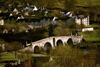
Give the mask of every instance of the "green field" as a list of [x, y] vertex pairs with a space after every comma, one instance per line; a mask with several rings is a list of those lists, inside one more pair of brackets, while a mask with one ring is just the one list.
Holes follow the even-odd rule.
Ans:
[[[15, 59], [15, 53], [13, 52], [14, 53], [9, 52], [6, 52], [2, 53], [2, 55], [0, 61], [17, 61], [18, 59], [18, 55], [20, 55], [22, 53], [17, 53], [17, 57]], [[44, 57], [48, 55], [40, 54], [31, 54], [33, 58], [34, 57]], [[23, 59], [20, 60], [24, 60], [27, 59], [26, 54], [22, 54], [23, 55]]]
[[18, 58], [15, 58], [15, 54], [13, 53], [8, 53], [10, 52], [6, 53], [2, 53], [2, 55], [0, 61], [7, 61], [18, 60]]
[[90, 4], [93, 6], [100, 6], [100, 0], [78, 0], [78, 6], [88, 6]]
[[100, 30], [94, 30], [94, 31], [82, 32], [83, 37], [86, 41], [90, 41], [93, 42], [91, 41], [100, 42]]

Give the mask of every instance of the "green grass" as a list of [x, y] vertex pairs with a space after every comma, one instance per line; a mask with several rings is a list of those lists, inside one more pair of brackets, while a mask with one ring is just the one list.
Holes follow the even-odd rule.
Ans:
[[25, 60], [31, 57], [31, 56], [35, 56], [33, 57], [38, 56], [45, 56], [47, 55], [43, 55], [37, 54], [39, 55], [35, 54], [29, 54], [17, 52], [16, 59], [15, 57], [15, 53], [13, 52], [14, 53], [9, 52], [6, 52], [2, 53], [0, 61], [11, 61], [15, 60], [16, 62], [20, 57], [21, 60]]
[[82, 32], [83, 38], [87, 41], [97, 41], [95, 42], [100, 41], [100, 30], [94, 30], [94, 31]]
[[92, 25], [84, 26], [87, 28], [99, 27], [100, 27], [99, 25], [94, 24]]
[[41, 57], [46, 56], [48, 55], [40, 54], [33, 54], [32, 57]]
[[100, 0], [78, 0], [78, 4], [76, 5], [81, 6], [88, 6], [90, 2], [92, 6], [100, 6]]
[[100, 39], [100, 37], [95, 37], [91, 36], [85, 37], [84, 35], [84, 39], [87, 41], [99, 41]]
[[0, 61], [7, 61], [18, 60], [18, 58], [15, 58], [15, 54], [13, 53], [2, 53], [2, 55]]

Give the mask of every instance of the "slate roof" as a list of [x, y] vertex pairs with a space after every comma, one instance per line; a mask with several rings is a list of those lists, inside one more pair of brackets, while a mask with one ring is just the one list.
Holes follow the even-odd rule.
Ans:
[[27, 8], [30, 12], [33, 8], [27, 7], [24, 8], [23, 9], [23, 10], [27, 10]]
[[76, 16], [72, 16], [73, 19], [78, 18], [82, 19], [88, 17], [83, 15], [82, 15], [78, 15]]

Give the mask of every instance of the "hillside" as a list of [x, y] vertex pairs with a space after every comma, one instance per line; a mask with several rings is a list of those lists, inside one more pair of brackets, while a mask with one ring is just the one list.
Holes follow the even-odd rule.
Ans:
[[[95, 6], [100, 6], [100, 0], [77, 0], [78, 2], [78, 4], [76, 5], [81, 6], [86, 6], [90, 4], [94, 6], [97, 5]], [[20, 0], [0, 0], [0, 2], [8, 3], [19, 2], [17, 1], [22, 2]], [[63, 4], [59, 3], [61, 7], [61, 5]], [[57, 2], [57, 4], [58, 4], [58, 3]]]
[[89, 6], [91, 3], [91, 6], [100, 6], [100, 0], [78, 0], [78, 4], [76, 5], [81, 6]]

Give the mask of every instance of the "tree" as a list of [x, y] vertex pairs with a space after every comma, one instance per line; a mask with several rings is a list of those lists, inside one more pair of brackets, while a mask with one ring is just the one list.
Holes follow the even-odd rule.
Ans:
[[38, 1], [36, 6], [41, 7], [46, 7], [47, 1], [48, 0], [41, 0], [43, 1], [39, 0]]
[[79, 51], [78, 49], [74, 49], [67, 45], [65, 47], [61, 46], [57, 48], [56, 48], [52, 51], [51, 52], [51, 56], [54, 56], [54, 60], [50, 62], [47, 63], [46, 66], [43, 67], [56, 67], [54, 66], [61, 67], [66, 67], [64, 66], [68, 67], [72, 67], [75, 66], [73, 67], [77, 66], [76, 67], [80, 66], [82, 61], [80, 60], [82, 59], [84, 55], [83, 52]]
[[55, 28], [54, 31], [54, 35], [57, 36], [67, 36], [71, 34], [71, 30], [68, 28], [63, 28], [59, 26]]
[[[100, 8], [98, 4], [96, 2], [98, 1], [90, 0], [86, 0], [85, 3], [85, 5], [89, 8], [85, 10], [89, 11], [88, 12], [89, 17], [90, 15], [90, 20], [93, 21], [95, 21], [97, 24], [97, 21], [99, 21], [98, 14], [100, 14], [99, 10], [100, 12]], [[99, 23], [100, 22], [98, 22], [98, 23]]]
[[41, 0], [43, 1], [39, 0], [22, 0], [20, 1], [26, 5], [27, 3], [32, 4], [33, 4], [38, 7], [42, 7], [46, 5], [46, 0]]
[[0, 58], [1, 60], [2, 49], [1, 45], [0, 48]]
[[49, 32], [48, 31], [49, 27], [50, 26], [46, 25], [45, 24], [44, 29], [46, 32], [43, 33], [43, 38], [48, 37], [49, 37]]
[[71, 31], [70, 27], [69, 29], [66, 22], [59, 21], [57, 26], [55, 27], [53, 32], [55, 36], [66, 36], [70, 35], [72, 31]]
[[0, 33], [3, 33], [4, 28], [2, 27], [4, 26], [0, 26]]
[[75, 29], [80, 29], [81, 27], [79, 24], [75, 23], [74, 23], [69, 27]]
[[44, 32], [43, 37], [44, 38], [49, 37], [49, 33], [48, 32]]
[[57, 1], [58, 0], [52, 0], [54, 1], [48, 0], [46, 0], [46, 7], [50, 8], [53, 7], [54, 7], [54, 6]]
[[10, 52], [14, 49], [13, 48], [9, 43], [5, 43], [5, 51]]
[[64, 6], [67, 11], [72, 11], [76, 8], [77, 0], [64, 0]]
[[32, 67], [32, 59], [28, 58], [30, 59], [24, 61], [24, 67]]
[[26, 50], [24, 51], [20, 51], [19, 55], [18, 53], [17, 56], [18, 58], [26, 61], [23, 61], [23, 64], [21, 64], [25, 66], [23, 67], [32, 67], [32, 61], [31, 57], [33, 52], [30, 50]]
[[[3, 44], [7, 43], [2, 39], [0, 37], [0, 58], [1, 60], [1, 56], [3, 49], [2, 44]], [[5, 47], [5, 46], [4, 45], [4, 47]]]
[[30, 50], [25, 50], [24, 53], [26, 53], [28, 59], [29, 58], [31, 57], [33, 52]]
[[86, 59], [84, 54], [80, 49], [76, 48], [73, 48], [67, 45], [65, 47], [61, 46], [57, 48], [55, 48], [55, 49], [51, 51], [50, 55], [53, 57], [53, 61], [48, 62], [44, 64], [44, 67], [93, 67], [91, 66], [95, 67], [95, 60], [93, 59], [87, 58]]
[[50, 24], [48, 29], [49, 33], [49, 36], [53, 36], [53, 24]]
[[16, 59], [17, 51], [17, 50], [21, 49], [23, 45], [21, 43], [14, 41], [16, 42], [11, 42], [10, 45], [14, 48], [11, 50], [15, 52], [15, 57]]

